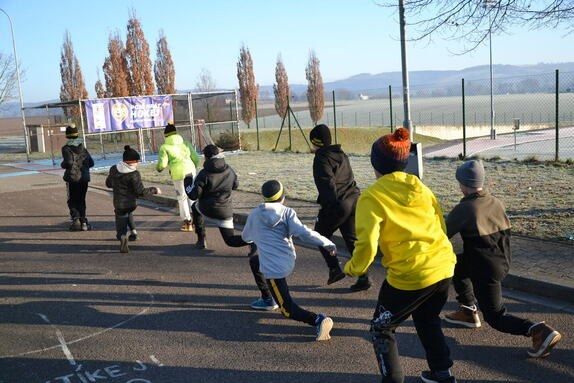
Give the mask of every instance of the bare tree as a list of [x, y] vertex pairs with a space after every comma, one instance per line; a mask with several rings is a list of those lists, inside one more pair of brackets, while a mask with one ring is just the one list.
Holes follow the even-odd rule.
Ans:
[[213, 78], [210, 71], [206, 68], [202, 68], [197, 78], [195, 88], [197, 91], [202, 92], [210, 91], [216, 89], [216, 82]]
[[307, 97], [310, 115], [314, 125], [322, 118], [324, 110], [324, 89], [323, 82], [320, 70], [320, 63], [314, 51], [311, 51], [306, 69], [306, 79], [308, 80]]
[[152, 74], [152, 63], [149, 56], [149, 46], [145, 38], [139, 19], [137, 18], [134, 10], [132, 10], [127, 25], [126, 51], [127, 67], [127, 78], [129, 94], [133, 96], [142, 95], [153, 95], [155, 91]]
[[275, 108], [278, 114], [282, 119], [286, 117], [288, 104], [289, 104], [290, 92], [287, 73], [283, 63], [281, 55], [278, 55], [275, 73], [276, 84], [273, 85], [273, 89], [275, 98]]
[[[71, 39], [69, 32], [66, 31], [64, 37], [64, 41], [62, 46], [60, 67], [61, 79], [60, 99], [62, 102], [67, 101], [83, 99], [88, 98], [88, 93], [86, 89], [79, 63], [75, 55]], [[64, 110], [67, 117], [73, 119], [74, 121], [78, 121], [80, 116], [80, 112], [78, 107], [69, 107]]]
[[95, 90], [97, 98], [105, 98], [106, 96], [106, 91], [100, 78], [100, 72], [98, 68], [97, 70], [97, 77], [98, 79], [95, 84]]
[[256, 113], [256, 103], [259, 91], [259, 85], [255, 83], [255, 78], [253, 70], [253, 63], [249, 49], [244, 44], [240, 50], [239, 59], [237, 65], [237, 76], [239, 84], [240, 99], [242, 108], [242, 119], [250, 129], [250, 124]]
[[103, 67], [104, 76], [106, 88], [106, 97], [126, 97], [130, 95], [128, 87], [128, 71], [126, 54], [124, 44], [119, 32], [116, 31], [114, 34], [110, 34], [108, 41], [108, 55], [105, 60]]
[[[7, 55], [0, 52], [0, 104], [1, 104], [15, 97], [18, 84], [17, 81], [17, 72], [15, 63], [14, 59], [12, 55]], [[20, 70], [20, 78], [24, 74], [22, 70]]]
[[[404, 0], [407, 23], [413, 27], [415, 32], [413, 40], [431, 39], [433, 35], [441, 35], [450, 39], [463, 39], [468, 44], [461, 53], [465, 53], [475, 49], [488, 38], [489, 31], [493, 33], [503, 32], [510, 26], [514, 24], [525, 25], [535, 29], [556, 27], [560, 24], [566, 24], [570, 33], [574, 31], [574, 0], [548, 0], [542, 1], [520, 0]], [[398, 6], [396, 1], [390, 0], [385, 0], [380, 5], [394, 8]]]
[[157, 42], [157, 47], [156, 58], [154, 68], [154, 74], [158, 92], [160, 94], [173, 94], [176, 92], [175, 87], [175, 69], [171, 54], [167, 44], [167, 40], [162, 29], [159, 35], [159, 39]]

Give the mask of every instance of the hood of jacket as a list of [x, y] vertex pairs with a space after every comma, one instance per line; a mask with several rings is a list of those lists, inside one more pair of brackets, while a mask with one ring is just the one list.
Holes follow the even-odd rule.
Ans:
[[330, 156], [336, 155], [338, 158], [338, 154], [343, 153], [343, 151], [340, 144], [334, 144], [336, 145], [331, 145], [323, 147], [317, 150], [317, 153], [325, 155]]
[[283, 204], [277, 203], [263, 203], [258, 206], [261, 216], [263, 224], [270, 227], [275, 227], [282, 219], [286, 208]]
[[385, 175], [376, 182], [381, 184], [384, 188], [384, 194], [402, 206], [411, 207], [425, 207], [425, 201], [422, 196], [423, 196], [422, 190], [424, 186], [418, 177], [404, 172], [398, 171]]
[[183, 144], [184, 141], [182, 136], [178, 134], [174, 134], [165, 138], [165, 144], [170, 145], [178, 145]]
[[[76, 154], [82, 153], [81, 152], [85, 149], [81, 140], [77, 141], [78, 140], [69, 140], [69, 141], [66, 145], [67, 148]], [[70, 141], [74, 141], [75, 142], [70, 142]]]
[[117, 162], [116, 167], [119, 173], [126, 174], [124, 173], [129, 173], [133, 172], [137, 170], [136, 167], [133, 166], [125, 162], [122, 161], [118, 163]]
[[205, 161], [204, 166], [203, 166], [206, 171], [210, 173], [220, 173], [224, 172], [227, 168], [228, 167], [222, 154], [219, 154], [213, 157], [212, 157]]
[[83, 142], [81, 138], [76, 138], [72, 139], [69, 139], [66, 144], [67, 145], [71, 147], [79, 147]]

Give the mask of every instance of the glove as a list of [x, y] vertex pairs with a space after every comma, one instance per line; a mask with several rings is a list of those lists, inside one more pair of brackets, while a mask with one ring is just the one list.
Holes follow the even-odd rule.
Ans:
[[325, 250], [329, 252], [329, 255], [334, 256], [336, 256], [337, 252], [336, 246], [334, 245], [328, 245], [323, 247]]

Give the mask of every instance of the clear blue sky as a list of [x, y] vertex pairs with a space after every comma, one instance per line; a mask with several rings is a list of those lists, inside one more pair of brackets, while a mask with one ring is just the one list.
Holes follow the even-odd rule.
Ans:
[[[76, 0], [0, 0], [0, 5], [13, 19], [19, 58], [27, 73], [23, 87], [25, 103], [59, 98], [60, 77], [59, 70], [60, 53], [64, 32], [69, 30], [90, 96], [95, 96], [94, 85], [107, 53], [107, 38], [110, 32], [119, 30], [124, 39], [130, 6], [134, 8], [140, 19], [154, 59], [159, 29], [164, 29], [176, 68], [176, 89], [192, 89], [202, 67], [209, 68], [219, 88], [236, 88], [236, 64], [240, 45], [245, 42], [252, 54], [257, 82], [262, 85], [272, 85], [277, 54], [282, 54], [291, 83], [305, 83], [305, 68], [310, 48], [314, 49], [320, 61], [324, 81], [338, 80], [360, 73], [376, 73], [400, 70], [400, 47], [398, 41], [398, 16], [390, 9], [379, 7], [371, 0], [178, 0], [151, 1], [99, 0], [94, 1]], [[572, 46], [574, 35], [565, 36], [565, 30], [529, 31], [515, 27], [509, 35], [493, 36], [494, 64], [530, 64], [574, 61]], [[471, 54], [457, 57], [448, 52], [462, 48], [458, 42], [437, 39], [431, 44], [409, 44], [410, 70], [462, 69], [469, 66], [488, 64], [488, 46], [484, 46]], [[11, 54], [12, 48], [7, 17], [0, 13], [0, 51]]]

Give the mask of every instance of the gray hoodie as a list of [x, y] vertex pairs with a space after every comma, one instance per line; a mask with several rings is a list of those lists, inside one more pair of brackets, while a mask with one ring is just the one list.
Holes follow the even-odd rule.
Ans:
[[324, 247], [336, 247], [331, 241], [305, 226], [298, 218], [294, 210], [279, 203], [263, 203], [250, 212], [241, 237], [247, 242], [255, 242], [259, 250], [260, 270], [267, 279], [278, 279], [287, 277], [294, 270], [296, 254], [292, 239], [295, 236], [312, 245]]

